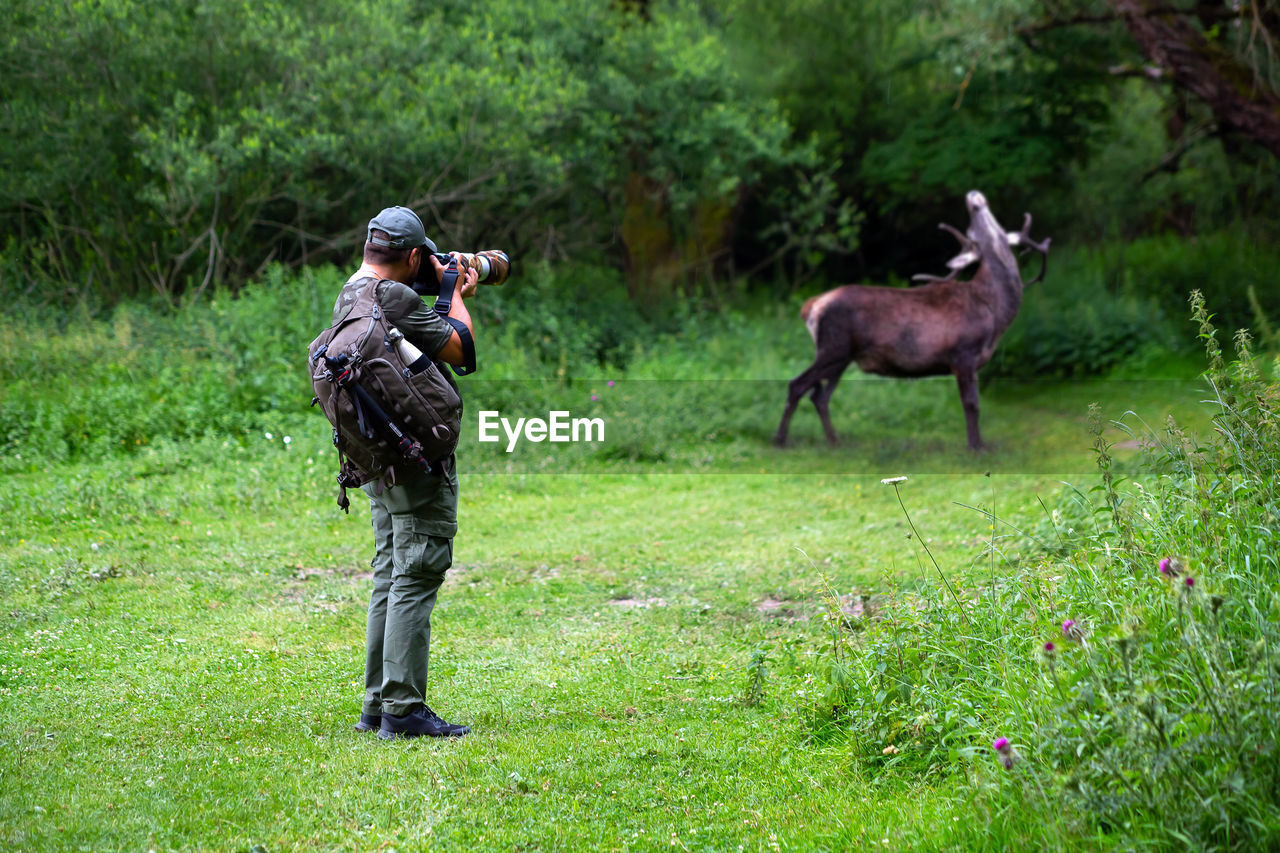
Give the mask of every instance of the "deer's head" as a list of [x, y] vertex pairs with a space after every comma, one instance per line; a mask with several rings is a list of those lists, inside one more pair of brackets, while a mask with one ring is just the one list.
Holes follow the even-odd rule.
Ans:
[[966, 204], [970, 214], [970, 223], [966, 233], [944, 223], [939, 226], [955, 236], [961, 244], [961, 252], [947, 263], [950, 274], [942, 277], [923, 274], [913, 276], [914, 281], [952, 281], [963, 270], [975, 264], [986, 264], [990, 274], [1000, 281], [1021, 286], [1023, 282], [1012, 247], [1032, 249], [1042, 254], [1042, 267], [1036, 277], [1024, 284], [1032, 284], [1042, 280], [1047, 266], [1047, 258], [1050, 242], [1049, 238], [1037, 244], [1030, 237], [1031, 215], [1026, 212], [1022, 230], [1018, 232], [1007, 232], [1000, 225], [991, 212], [985, 197], [980, 191], [974, 190], [966, 194]]

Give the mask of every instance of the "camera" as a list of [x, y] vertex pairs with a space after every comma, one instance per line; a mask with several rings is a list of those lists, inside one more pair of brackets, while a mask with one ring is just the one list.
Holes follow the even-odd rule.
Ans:
[[[457, 253], [457, 260], [461, 272], [468, 268], [476, 270], [479, 284], [498, 286], [506, 281], [510, 272], [510, 260], [507, 254], [500, 250], [485, 250], [475, 253]], [[419, 269], [418, 276], [412, 285], [413, 289], [421, 295], [439, 293], [439, 283], [436, 279], [434, 269], [424, 258], [424, 262]], [[435, 257], [446, 267], [454, 258], [446, 253], [436, 253]]]

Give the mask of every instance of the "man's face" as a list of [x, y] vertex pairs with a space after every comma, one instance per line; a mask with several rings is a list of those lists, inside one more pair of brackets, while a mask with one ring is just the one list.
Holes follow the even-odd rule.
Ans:
[[416, 280], [424, 257], [424, 253], [422, 248], [415, 248], [410, 251], [410, 254], [406, 261], [406, 268], [407, 278], [404, 279], [404, 283], [411, 283]]

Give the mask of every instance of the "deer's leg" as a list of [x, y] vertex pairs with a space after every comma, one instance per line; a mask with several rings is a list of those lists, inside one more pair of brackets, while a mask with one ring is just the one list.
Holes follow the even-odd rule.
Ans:
[[821, 420], [829, 444], [834, 445], [838, 443], [838, 439], [830, 420], [829, 411], [829, 402], [838, 383], [843, 371], [837, 371], [822, 382], [814, 389], [811, 398]]
[[790, 421], [799, 402], [803, 395], [813, 387], [816, 381], [811, 376], [813, 369], [812, 365], [789, 383], [787, 399], [781, 421], [773, 440], [774, 444], [781, 447], [785, 445]]
[[[830, 376], [838, 377], [848, 362], [842, 359], [824, 358], [820, 356], [812, 365], [790, 382], [786, 406], [778, 429], [774, 438], [774, 443], [780, 446], [785, 445], [791, 417], [802, 398], [812, 390], [815, 395], [815, 405], [817, 405], [817, 397], [821, 392], [820, 384], [823, 378]], [[828, 437], [835, 434], [829, 431]]]
[[977, 368], [973, 366], [957, 366], [952, 369], [956, 377], [961, 401], [965, 416], [969, 449], [976, 451], [983, 447], [979, 430], [979, 395], [977, 375]]

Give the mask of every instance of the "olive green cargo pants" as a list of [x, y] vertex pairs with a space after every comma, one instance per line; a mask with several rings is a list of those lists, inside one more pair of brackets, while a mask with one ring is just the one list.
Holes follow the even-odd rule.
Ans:
[[458, 485], [452, 456], [430, 474], [407, 479], [379, 494], [373, 484], [364, 487], [370, 499], [375, 546], [373, 561], [373, 586], [367, 618], [364, 714], [406, 715], [425, 702], [430, 643], [430, 618], [439, 589], [452, 562], [452, 539], [455, 533]]

